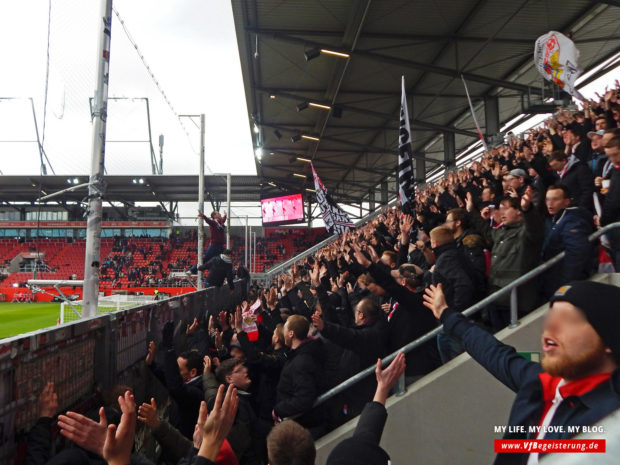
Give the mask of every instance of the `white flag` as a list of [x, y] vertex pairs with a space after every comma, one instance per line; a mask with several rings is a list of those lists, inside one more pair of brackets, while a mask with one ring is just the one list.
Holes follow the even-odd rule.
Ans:
[[326, 228], [330, 234], [336, 234], [341, 235], [354, 227], [353, 223], [349, 220], [348, 216], [336, 203], [327, 192], [325, 187], [316, 172], [312, 164], [312, 169], [317, 202], [320, 206]]
[[[405, 85], [404, 76], [402, 76], [402, 87], [400, 117], [399, 142], [398, 170], [399, 198], [403, 212], [409, 214], [413, 214], [415, 209], [413, 204], [414, 192], [414, 185], [412, 165], [411, 148], [411, 135], [405, 90]], [[424, 175], [424, 173], [419, 173], [419, 175]]]
[[575, 87], [575, 81], [582, 71], [578, 65], [579, 51], [571, 40], [559, 32], [555, 31], [551, 31], [536, 40], [534, 54], [534, 62], [536, 67], [540, 74], [547, 80], [552, 81], [571, 95], [583, 101], [584, 97], [579, 93]]

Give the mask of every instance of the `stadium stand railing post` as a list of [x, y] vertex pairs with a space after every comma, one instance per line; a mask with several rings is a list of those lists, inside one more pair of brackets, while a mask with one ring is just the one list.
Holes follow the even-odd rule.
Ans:
[[517, 327], [520, 323], [518, 319], [518, 288], [514, 287], [511, 291], [510, 298], [510, 321], [509, 328], [513, 328]]

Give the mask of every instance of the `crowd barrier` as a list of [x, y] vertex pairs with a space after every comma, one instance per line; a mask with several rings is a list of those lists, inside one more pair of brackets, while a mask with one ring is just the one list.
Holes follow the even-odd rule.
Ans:
[[213, 287], [136, 307], [0, 340], [0, 464], [20, 463], [26, 434], [38, 419], [38, 396], [47, 382], [54, 382], [59, 404], [58, 413], [71, 409], [83, 410], [106, 389], [118, 384], [125, 384], [135, 388], [136, 400], [141, 403], [149, 394], [143, 362], [150, 339], [160, 343], [162, 326], [168, 321], [177, 322], [177, 334], [184, 334], [185, 326], [196, 318], [203, 322], [223, 309], [230, 309], [247, 297], [247, 281], [236, 281], [233, 294], [226, 285], [219, 289]]
[[[116, 292], [120, 291], [130, 293], [142, 293], [146, 295], [154, 295], [155, 289], [160, 293], [164, 293], [172, 296], [176, 296], [194, 291], [195, 287], [189, 286], [189, 282], [187, 287], [125, 287], [118, 289], [99, 289], [106, 295], [111, 295]], [[51, 290], [50, 293], [32, 293], [30, 289], [23, 287], [0, 287], [0, 293], [6, 301], [11, 302], [16, 296], [18, 301], [20, 296], [28, 295], [33, 302], [47, 302], [51, 301], [56, 293], [56, 290]], [[82, 298], [82, 288], [77, 286], [62, 286], [60, 288], [65, 295], [77, 294], [80, 301]]]

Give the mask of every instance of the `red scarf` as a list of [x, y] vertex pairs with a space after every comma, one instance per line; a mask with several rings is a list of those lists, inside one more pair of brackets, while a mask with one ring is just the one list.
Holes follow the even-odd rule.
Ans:
[[[560, 393], [563, 399], [569, 396], [580, 396], [585, 394], [604, 382], [609, 381], [611, 373], [599, 373], [571, 382], [560, 387]], [[543, 398], [545, 405], [539, 422], [539, 426], [552, 405], [552, 401], [555, 397], [557, 387], [562, 378], [552, 376], [544, 372], [538, 375], [540, 379], [543, 391]]]
[[220, 452], [217, 457], [215, 463], [218, 465], [240, 465], [235, 454], [227, 440], [225, 439], [220, 450]]

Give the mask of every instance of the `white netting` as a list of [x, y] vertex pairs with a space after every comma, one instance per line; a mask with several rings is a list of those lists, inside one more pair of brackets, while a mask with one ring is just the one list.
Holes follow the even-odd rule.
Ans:
[[[115, 295], [99, 297], [98, 303], [97, 314], [103, 314], [140, 306], [153, 302], [155, 296], [139, 295], [121, 295], [115, 294]], [[83, 308], [83, 301], [69, 302], [63, 302], [60, 309], [59, 322], [62, 323], [79, 320], [82, 314]]]

